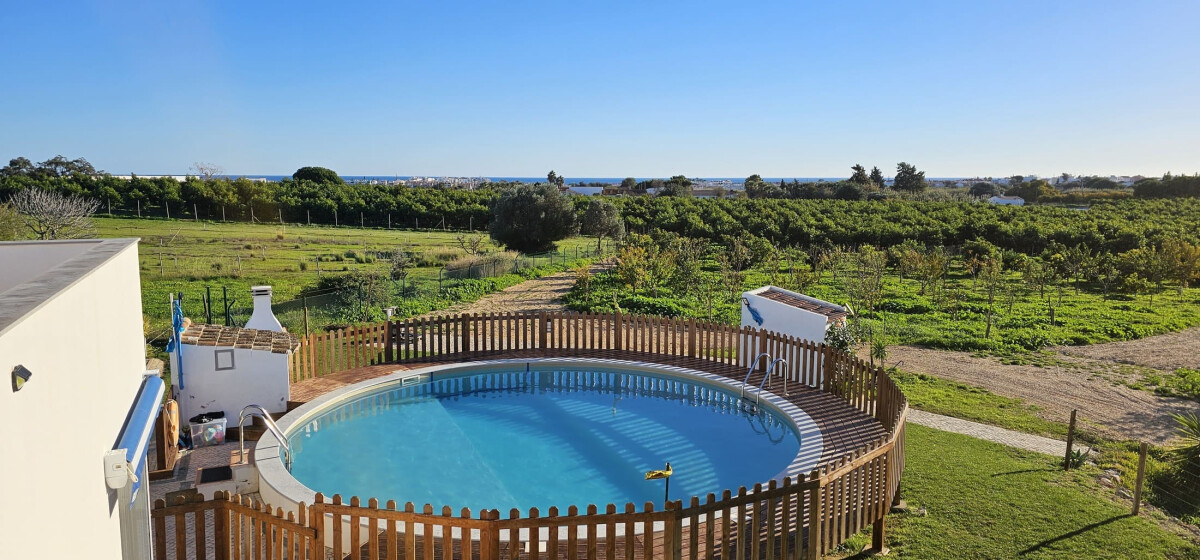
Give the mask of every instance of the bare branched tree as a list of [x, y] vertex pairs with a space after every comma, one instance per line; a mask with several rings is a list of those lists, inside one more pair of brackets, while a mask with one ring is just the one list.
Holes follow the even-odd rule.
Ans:
[[191, 167], [192, 170], [196, 172], [197, 176], [206, 181], [207, 181], [218, 175], [222, 174], [224, 170], [219, 166], [215, 164], [203, 162], [195, 162]]
[[35, 188], [27, 188], [13, 195], [10, 201], [11, 206], [21, 214], [24, 223], [38, 239], [74, 239], [91, 237], [95, 234], [91, 216], [100, 208], [100, 201], [73, 195], [63, 195], [56, 192]]
[[478, 255], [483, 251], [486, 237], [481, 234], [460, 234], [456, 236], [456, 243], [469, 255]]

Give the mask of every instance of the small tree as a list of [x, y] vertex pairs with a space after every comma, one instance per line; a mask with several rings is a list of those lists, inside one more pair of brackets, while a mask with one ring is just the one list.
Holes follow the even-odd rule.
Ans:
[[1176, 282], [1179, 295], [1181, 299], [1184, 292], [1189, 286], [1191, 281], [1200, 271], [1200, 248], [1180, 239], [1170, 239], [1163, 242], [1162, 253], [1169, 276]]
[[458, 234], [456, 237], [456, 243], [469, 255], [473, 256], [478, 255], [482, 252], [486, 238], [481, 234]]
[[1000, 288], [1003, 281], [1002, 266], [999, 258], [990, 258], [981, 265], [980, 274], [988, 300], [988, 307], [986, 319], [985, 339], [990, 338], [995, 310], [995, 305], [996, 293]]
[[913, 239], [909, 238], [904, 240], [901, 244], [893, 246], [888, 249], [888, 253], [894, 267], [898, 274], [902, 282], [906, 277], [910, 277], [918, 270], [924, 249]]
[[875, 187], [881, 189], [885, 188], [885, 180], [883, 175], [879, 168], [873, 166], [872, 170], [869, 177], [871, 183], [875, 185]]
[[617, 208], [609, 202], [593, 198], [589, 203], [582, 220], [580, 231], [585, 235], [595, 235], [597, 239], [597, 252], [601, 251], [601, 245], [603, 238], [607, 237], [614, 240], [619, 240], [625, 236], [625, 229], [623, 221]]
[[314, 166], [308, 166], [298, 169], [293, 175], [293, 179], [297, 181], [305, 180], [320, 184], [340, 184], [344, 182], [338, 174], [332, 170], [327, 168]]
[[636, 293], [648, 280], [648, 253], [646, 247], [639, 243], [624, 243], [619, 250], [616, 259], [615, 273], [622, 282]]
[[391, 253], [389, 277], [394, 282], [401, 282], [402, 290], [406, 287], [406, 280], [413, 265], [412, 259], [408, 252], [398, 246]]
[[584, 293], [584, 299], [590, 301], [591, 290], [592, 286], [592, 274], [589, 266], [585, 265], [578, 267], [575, 271], [575, 287], [579, 288]]
[[13, 195], [10, 201], [11, 207], [21, 214], [23, 223], [39, 239], [70, 239], [91, 237], [95, 233], [91, 217], [99, 208], [100, 202], [96, 200], [77, 196], [61, 194], [36, 188], [27, 188]]
[[853, 268], [847, 283], [847, 290], [852, 301], [866, 312], [868, 316], [873, 315], [875, 307], [883, 300], [883, 285], [882, 280], [886, 267], [887, 258], [885, 253], [869, 245], [865, 245], [856, 252], [852, 254]]
[[192, 170], [196, 172], [197, 176], [205, 181], [208, 181], [223, 173], [223, 169], [215, 164], [197, 161], [192, 166]]
[[657, 194], [661, 196], [692, 196], [692, 181], [683, 175], [676, 175], [667, 180]]
[[856, 164], [851, 167], [853, 173], [848, 182], [859, 184], [857, 185], [865, 185], [870, 184], [871, 180], [867, 173], [865, 167], [860, 164]]
[[554, 186], [542, 183], [534, 185], [523, 184], [504, 190], [491, 206], [492, 218], [489, 224], [489, 232], [493, 240], [511, 249], [527, 253], [550, 250], [555, 247], [555, 242], [577, 233], [578, 227], [573, 206]]
[[969, 194], [974, 197], [982, 198], [994, 196], [999, 194], [999, 188], [991, 182], [974, 182], [969, 189]]
[[897, 174], [894, 180], [893, 187], [898, 190], [914, 193], [924, 191], [927, 187], [925, 179], [925, 172], [917, 170], [915, 166], [901, 161], [897, 166]]

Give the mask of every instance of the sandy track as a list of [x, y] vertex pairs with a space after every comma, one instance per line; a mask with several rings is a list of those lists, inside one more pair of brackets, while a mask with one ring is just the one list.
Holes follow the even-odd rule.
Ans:
[[1172, 371], [1179, 368], [1200, 368], [1200, 328], [1193, 328], [1181, 332], [1155, 336], [1137, 340], [1107, 343], [1088, 346], [1056, 348], [1059, 352], [1066, 355], [1142, 366], [1167, 371]]
[[[1171, 415], [1187, 411], [1200, 412], [1200, 402], [1164, 397], [1116, 384], [1120, 375], [1111, 362], [1063, 356], [1064, 366], [1039, 367], [1026, 365], [1006, 365], [993, 358], [974, 357], [968, 353], [903, 346], [889, 348], [889, 364], [899, 363], [900, 369], [927, 374], [983, 388], [1001, 395], [1020, 398], [1043, 409], [1039, 414], [1050, 420], [1066, 422], [1072, 409], [1077, 409], [1084, 427], [1110, 437], [1163, 443], [1171, 438], [1174, 424]], [[1145, 339], [1146, 348], [1153, 347], [1152, 339]]]
[[[562, 311], [566, 309], [562, 299], [574, 285], [576, 276], [574, 272], [568, 271], [545, 276], [523, 282], [500, 291], [486, 296], [474, 302], [460, 304], [425, 315], [430, 317], [442, 315], [463, 313], [536, 312], [549, 312]], [[593, 274], [607, 267], [607, 264], [594, 264], [592, 268]]]

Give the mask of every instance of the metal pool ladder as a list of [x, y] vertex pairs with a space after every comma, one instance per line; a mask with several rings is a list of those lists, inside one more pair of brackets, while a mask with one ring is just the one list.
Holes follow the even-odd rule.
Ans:
[[263, 419], [268, 429], [277, 439], [280, 443], [284, 452], [285, 467], [289, 472], [292, 464], [292, 456], [289, 445], [284, 435], [275, 422], [268, 411], [260, 405], [256, 404], [251, 404], [246, 406], [240, 411], [238, 426], [241, 457], [245, 458], [244, 433], [243, 424], [246, 419], [252, 417], [258, 417]]
[[[776, 368], [777, 364], [782, 363], [787, 367], [787, 361], [783, 358], [777, 358], [770, 362], [763, 380], [760, 384], [759, 391], [756, 395], [756, 406], [760, 401], [762, 392], [764, 385], [769, 385], [769, 381]], [[787, 381], [786, 370], [783, 376], [784, 392], [784, 396], [788, 396], [787, 385]]]
[[[745, 398], [745, 388], [757, 364], [761, 358], [766, 357], [769, 363], [772, 357], [768, 353], [764, 352], [756, 356], [752, 362], [742, 383], [739, 397], [743, 399]], [[766, 371], [769, 376], [770, 364]]]

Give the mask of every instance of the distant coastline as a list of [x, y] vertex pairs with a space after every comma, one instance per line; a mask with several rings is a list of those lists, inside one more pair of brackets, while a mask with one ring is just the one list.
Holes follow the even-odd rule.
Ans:
[[[340, 177], [348, 182], [357, 182], [411, 180], [415, 178], [434, 179], [446, 178], [473, 179], [482, 179], [494, 182], [517, 182], [528, 183], [545, 182], [547, 177], [463, 176], [438, 176], [368, 175], [341, 175]], [[764, 181], [779, 183], [781, 180], [805, 182], [833, 182], [846, 180], [848, 177], [763, 177]], [[564, 177], [567, 184], [591, 183], [620, 184], [625, 177]], [[230, 174], [220, 176], [232, 179], [243, 177], [250, 179], [261, 179], [269, 181], [278, 181], [292, 176], [287, 175]], [[745, 177], [689, 177], [706, 181], [728, 181], [734, 184], [743, 184]], [[953, 177], [941, 177], [928, 180], [960, 180], [965, 178]], [[668, 177], [634, 177], [639, 181], [655, 179], [664, 179]]]

